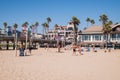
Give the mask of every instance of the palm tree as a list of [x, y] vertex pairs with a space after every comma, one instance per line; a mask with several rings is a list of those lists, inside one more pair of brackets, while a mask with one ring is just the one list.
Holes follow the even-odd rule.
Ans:
[[43, 31], [43, 35], [45, 31], [46, 34], [46, 28], [48, 28], [48, 25], [45, 21], [42, 25], [44, 29]]
[[23, 23], [27, 26], [26, 27], [30, 24], [27, 22]]
[[73, 16], [72, 18], [72, 22], [74, 26], [73, 25], [73, 30], [74, 42], [75, 44], [77, 41], [77, 37], [78, 27], [77, 27], [80, 23], [80, 21], [77, 17]]
[[27, 22], [24, 23], [26, 27], [30, 24]]
[[34, 34], [35, 32], [34, 28], [35, 29], [34, 27], [36, 26], [33, 24], [31, 26]]
[[[16, 28], [18, 27], [18, 24], [15, 23], [13, 26], [14, 28], [14, 33], [15, 35], [14, 40], [14, 44], [13, 49], [16, 49], [17, 45], [16, 46], [17, 42], [16, 32]], [[17, 51], [16, 54], [17, 56]]]
[[4, 33], [6, 34], [7, 22], [5, 22], [3, 23], [4, 27]]
[[[35, 25], [31, 24], [33, 25], [30, 25], [30, 27], [29, 38], [30, 42], [29, 40], [29, 46], [33, 45], [32, 44], [32, 36], [34, 38], [35, 31], [34, 28], [35, 30]], [[37, 24], [36, 25], [37, 27]]]
[[49, 17], [45, 18], [47, 19], [47, 25], [48, 23], [47, 32], [49, 29], [49, 23], [51, 22], [51, 18]]
[[[106, 42], [106, 46], [107, 48], [107, 43], [109, 43], [110, 41], [110, 32], [112, 31], [111, 24], [112, 26], [112, 22], [110, 21], [106, 23], [105, 24], [103, 27], [103, 34], [107, 37], [106, 40], [107, 40]], [[108, 41], [109, 42], [107, 42], [107, 41]]]
[[22, 25], [23, 29], [24, 27], [22, 34], [22, 36], [26, 39], [25, 48], [26, 50], [27, 48], [27, 42], [28, 36], [28, 32], [27, 28], [29, 24], [27, 23], [29, 22], [24, 22]]
[[88, 16], [86, 19], [87, 25], [88, 28], [88, 23], [90, 22], [90, 18]]
[[37, 33], [37, 28], [39, 25], [39, 23], [37, 21], [35, 24], [35, 33]]
[[[111, 38], [109, 38], [111, 30], [112, 30], [110, 25], [112, 24], [112, 21], [108, 21], [108, 17], [104, 14], [103, 13], [100, 17], [99, 21], [103, 22], [102, 23], [103, 29], [103, 33], [106, 38], [106, 42], [105, 40], [106, 44], [105, 42], [107, 48], [107, 40], [109, 43], [110, 39]], [[108, 35], [109, 35], [109, 36], [108, 37]]]
[[103, 14], [100, 16], [99, 15], [100, 19], [98, 20], [102, 22], [102, 25], [106, 25], [105, 24], [108, 20], [108, 19], [107, 15]]
[[51, 18], [49, 17], [47, 17], [47, 23], [49, 24], [51, 22]]
[[[25, 33], [26, 39], [25, 48], [27, 51], [27, 44], [28, 34], [28, 30], [26, 28]], [[29, 22], [26, 22], [22, 25], [25, 25], [23, 26], [27, 28], [29, 24], [27, 23]], [[28, 52], [25, 52], [25, 56], [26, 54]]]
[[45, 32], [45, 30], [44, 23], [40, 24], [43, 26], [43, 36]]
[[107, 21], [103, 27], [103, 33], [105, 34], [109, 34], [111, 31], [112, 30], [111, 25], [113, 24], [112, 21], [108, 21], [108, 23]]
[[16, 29], [18, 26], [19, 25], [15, 23], [13, 26], [15, 31], [15, 37], [16, 35]]
[[57, 29], [56, 29], [58, 26], [58, 24], [55, 24], [54, 26], [55, 34], [55, 38], [57, 34]]
[[37, 22], [36, 21], [35, 26], [38, 26], [40, 24]]
[[13, 26], [14, 28], [14, 32], [16, 38], [16, 29], [18, 26], [19, 25], [15, 23]]
[[22, 25], [22, 29], [23, 27], [22, 32], [23, 36], [25, 36], [28, 24], [28, 22], [24, 22]]
[[31, 26], [30, 24], [30, 31], [32, 35], [34, 32], [34, 26], [36, 26], [32, 24]]
[[91, 25], [95, 24], [95, 22], [93, 19], [91, 21], [90, 19]]
[[106, 23], [103, 27], [103, 33], [105, 34], [109, 34], [110, 33], [112, 28], [111, 27], [110, 25], [112, 25], [112, 22], [110, 21]]
[[111, 21], [109, 21], [108, 24], [112, 25], [114, 23]]
[[31, 35], [32, 31], [32, 25], [29, 26], [30, 30], [30, 34], [28, 35]]
[[[5, 22], [3, 23], [4, 27], [4, 34], [6, 34], [7, 22]], [[7, 41], [6, 49], [8, 50], [9, 48], [9, 41]]]
[[13, 26], [16, 33], [16, 29], [18, 26], [18, 24], [15, 23]]
[[32, 30], [32, 25], [30, 25], [30, 29]]
[[28, 23], [29, 22], [24, 22], [22, 25], [22, 27], [26, 27], [27, 29]]

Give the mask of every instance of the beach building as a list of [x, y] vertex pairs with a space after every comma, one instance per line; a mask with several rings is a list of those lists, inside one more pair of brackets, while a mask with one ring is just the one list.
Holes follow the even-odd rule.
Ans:
[[116, 46], [116, 47], [120, 48], [120, 24], [115, 24], [117, 25], [111, 25], [112, 31], [111, 31], [109, 35], [108, 33], [108, 36], [103, 34], [103, 27], [101, 26], [92, 26], [82, 31], [81, 35], [80, 33], [81, 37], [80, 40], [82, 45], [93, 45], [101, 47], [99, 46], [105, 46], [106, 43], [108, 43], [108, 46], [112, 46], [112, 47]]
[[67, 42], [72, 42], [73, 40], [73, 28], [74, 26], [72, 22], [68, 22], [67, 26], [55, 26], [54, 29], [47, 31], [49, 32], [45, 35], [49, 36], [49, 39], [60, 40], [69, 41]]
[[67, 27], [65, 26], [56, 26], [58, 27], [54, 27], [54, 29], [49, 30], [46, 35], [46, 36], [50, 37], [47, 39], [53, 40], [60, 39], [65, 36], [66, 31]]

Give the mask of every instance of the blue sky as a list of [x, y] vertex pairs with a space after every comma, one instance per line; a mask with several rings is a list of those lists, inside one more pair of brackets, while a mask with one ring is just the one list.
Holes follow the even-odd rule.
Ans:
[[99, 21], [99, 17], [101, 14], [105, 14], [107, 15], [109, 19], [113, 21], [113, 23], [120, 22], [120, 8], [119, 3], [120, 5], [120, 0], [0, 0], [0, 28], [3, 28], [3, 23], [6, 22], [11, 26], [15, 23], [16, 23], [20, 26], [18, 26], [18, 30], [21, 30], [21, 26], [25, 21], [29, 22], [29, 25], [33, 24], [37, 21], [38, 21], [40, 25], [38, 26], [38, 30], [39, 34], [41, 32], [42, 34], [42, 28], [41, 24], [46, 21], [46, 18], [49, 17], [53, 20], [52, 21], [50, 24], [50, 28], [52, 29], [55, 24], [61, 25], [65, 26], [71, 20], [72, 16], [76, 16], [80, 21], [81, 23], [78, 27], [80, 28], [78, 29], [83, 29], [86, 25], [87, 27], [86, 18], [89, 17], [95, 20], [95, 25], [99, 25], [101, 24]]

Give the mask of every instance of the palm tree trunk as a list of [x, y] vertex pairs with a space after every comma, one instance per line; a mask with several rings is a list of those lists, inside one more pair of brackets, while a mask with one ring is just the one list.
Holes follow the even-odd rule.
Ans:
[[14, 39], [13, 46], [13, 50], [15, 50], [16, 46], [16, 30], [14, 30]]
[[108, 46], [107, 48], [108, 38], [108, 34], [105, 34], [106, 38], [105, 45], [107, 50]]
[[76, 25], [74, 23], [74, 28], [73, 32], [74, 36], [73, 34], [74, 40], [75, 45], [77, 42], [77, 34]]

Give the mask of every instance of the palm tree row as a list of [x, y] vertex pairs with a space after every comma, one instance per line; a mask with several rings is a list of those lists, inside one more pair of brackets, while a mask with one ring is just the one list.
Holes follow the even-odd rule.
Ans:
[[[34, 29], [33, 28], [38, 26], [39, 24], [37, 21], [36, 23], [31, 25], [30, 28], [30, 29]], [[25, 22], [22, 24], [22, 28], [23, 27], [27, 28], [29, 24], [27, 23], [29, 22]], [[5, 22], [3, 23], [4, 27], [4, 32], [6, 32], [7, 24], [7, 22]], [[19, 25], [15, 23], [13, 26], [13, 27], [16, 32], [16, 29], [18, 26]], [[36, 28], [36, 30], [37, 30], [37, 29]]]
[[[4, 33], [8, 32], [6, 30], [6, 29], [8, 25], [7, 22], [5, 22], [3, 23], [4, 27]], [[19, 25], [15, 23], [13, 26], [13, 27], [16, 33], [16, 29], [18, 26]]]
[[39, 26], [39, 22], [35, 22], [37, 23], [30, 25], [31, 32], [34, 34], [37, 33], [37, 27]]
[[[51, 22], [51, 18], [49, 17], [46, 18], [47, 22], [42, 23], [42, 27], [43, 26], [45, 30], [44, 29], [44, 33], [48, 33], [47, 32], [49, 29], [49, 23]], [[108, 17], [104, 14], [103, 13], [100, 17], [99, 21], [103, 22], [102, 23], [102, 25], [106, 24], [107, 21], [108, 23]], [[37, 22], [34, 24], [30, 25], [30, 29], [35, 29], [36, 29], [36, 30], [34, 30], [34, 33], [38, 33], [37, 32], [37, 26], [40, 24]], [[91, 24], [91, 25], [95, 24], [95, 21], [94, 20], [89, 18], [89, 17], [86, 18], [87, 26], [88, 26], [89, 21]], [[29, 24], [27, 23], [29, 22], [24, 22], [22, 25], [22, 27], [26, 27], [27, 28]], [[5, 32], [6, 32], [7, 24], [7, 22], [5, 22], [3, 23]], [[111, 23], [113, 22], [111, 21], [110, 21]], [[57, 23], [56, 25], [58, 26]], [[74, 18], [74, 17], [73, 16], [73, 18]], [[15, 22], [15, 24], [16, 24], [16, 23]], [[17, 27], [16, 26], [16, 28], [17, 28]], [[14, 29], [15, 29], [15, 28], [14, 27]]]
[[[103, 32], [104, 34], [108, 34], [111, 30], [110, 24], [111, 26], [112, 22], [113, 21], [107, 21], [109, 20], [107, 16], [104, 14], [103, 14], [99, 16], [101, 18], [99, 20], [102, 24], [103, 28]], [[77, 42], [77, 36], [78, 26], [80, 23], [80, 21], [77, 17], [73, 16], [71, 22], [72, 20], [72, 22], [74, 25], [73, 34], [74, 32], [74, 42]], [[49, 17], [46, 18], [47, 21], [43, 23], [42, 22], [43, 30], [43, 34], [48, 32], [49, 28], [49, 23], [51, 22], [51, 18]], [[30, 25], [30, 29], [33, 30], [33, 33], [37, 33], [37, 26], [40, 24], [37, 22], [34, 24]], [[95, 21], [94, 20], [87, 17], [86, 21], [87, 23], [87, 27], [89, 22], [90, 22], [92, 26], [94, 23], [95, 25]], [[27, 29], [28, 25], [28, 22], [26, 22], [22, 24], [22, 27], [26, 27]], [[5, 22], [3, 24], [5, 29], [5, 33], [6, 31], [7, 23]], [[15, 31], [18, 25], [15, 23], [14, 26]], [[56, 24], [55, 26], [57, 27], [59, 25]]]
[[[30, 28], [31, 29], [31, 33], [33, 33], [33, 34], [37, 33], [37, 27], [39, 26], [39, 22], [35, 22], [35, 24], [30, 25], [29, 29]], [[24, 22], [21, 26], [22, 26], [22, 34], [25, 35], [26, 33], [26, 31], [28, 27], [29, 23], [28, 22]], [[6, 30], [8, 26], [7, 22], [5, 22], [3, 23], [4, 27], [4, 33], [6, 34], [7, 31]], [[19, 25], [15, 23], [14, 25], [13, 23], [14, 33], [16, 36], [16, 30], [18, 26]], [[49, 23], [47, 23], [43, 26], [48, 27], [50, 26], [48, 25], [51, 20], [48, 16], [47, 21]]]

